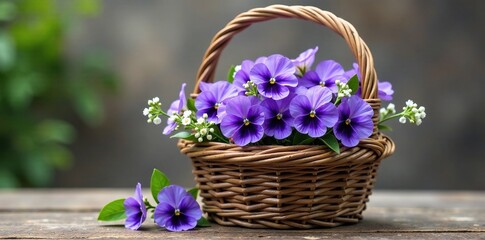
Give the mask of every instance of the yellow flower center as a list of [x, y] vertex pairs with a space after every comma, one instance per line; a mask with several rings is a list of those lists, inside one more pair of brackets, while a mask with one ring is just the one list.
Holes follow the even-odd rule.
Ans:
[[273, 85], [274, 84], [276, 83], [276, 80], [273, 76], [269, 81], [269, 83]]
[[217, 110], [220, 106], [220, 103], [215, 103], [214, 108], [215, 109]]
[[345, 119], [345, 124], [348, 125], [350, 125], [351, 121], [352, 120], [348, 119], [346, 121]]
[[311, 110], [309, 116], [312, 118], [314, 118], [316, 115], [315, 111], [313, 110]]
[[180, 210], [179, 209], [175, 209], [174, 213], [176, 217], [177, 216], [180, 216], [181, 214]]
[[282, 119], [282, 114], [280, 113], [279, 112], [276, 116], [277, 119], [280, 120]]
[[323, 81], [321, 81], [319, 85], [322, 87], [325, 87], [325, 82]]
[[243, 120], [245, 126], [247, 126], [251, 123], [250, 122], [247, 118]]

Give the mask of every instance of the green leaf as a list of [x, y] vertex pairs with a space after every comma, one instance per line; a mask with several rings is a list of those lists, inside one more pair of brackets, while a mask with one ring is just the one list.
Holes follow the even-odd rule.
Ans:
[[392, 128], [386, 125], [383, 125], [379, 124], [378, 127], [379, 130], [390, 131], [392, 131]]
[[351, 95], [354, 95], [357, 91], [359, 87], [359, 80], [357, 74], [353, 76], [347, 83], [347, 84], [352, 91], [351, 90]]
[[314, 142], [315, 139], [308, 136], [309, 135], [298, 133], [300, 132], [296, 131], [294, 133], [293, 144], [291, 145], [308, 145]]
[[233, 83], [234, 79], [235, 67], [236, 66], [232, 65], [231, 66], [228, 73], [227, 77], [227, 81], [230, 83]]
[[197, 222], [197, 226], [200, 227], [210, 227], [211, 225], [209, 221], [207, 219], [203, 217], [201, 217]]
[[198, 193], [199, 192], [198, 188], [195, 187], [193, 188], [189, 190], [188, 189], [188, 193], [189, 193], [195, 198], [193, 199], [197, 199]]
[[331, 133], [327, 133], [321, 138], [320, 138], [324, 143], [327, 146], [332, 150], [338, 154], [340, 154], [340, 148], [339, 143], [335, 136]]
[[17, 10], [15, 5], [11, 2], [7, 1], [2, 1], [4, 2], [0, 2], [0, 21], [7, 21], [11, 20], [15, 17]]
[[188, 132], [182, 131], [183, 132], [179, 132], [169, 137], [172, 138], [176, 138], [187, 139], [192, 136], [192, 134]]
[[194, 112], [197, 112], [197, 110], [195, 106], [195, 101], [194, 99], [189, 97], [187, 100], [187, 106], [188, 110], [190, 110]]
[[76, 10], [80, 13], [87, 16], [92, 16], [96, 15], [99, 11], [100, 8], [98, 2], [95, 0], [78, 0], [75, 2], [76, 6]]
[[171, 184], [170, 183], [170, 182], [166, 175], [162, 172], [157, 169], [154, 169], [151, 177], [151, 181], [150, 186], [152, 195], [154, 199], [158, 204], [159, 202], [157, 197], [159, 192], [165, 187]]
[[103, 207], [98, 216], [98, 220], [101, 221], [114, 221], [121, 220], [126, 218], [124, 203], [125, 199], [119, 199], [109, 203]]
[[0, 30], [0, 70], [8, 70], [12, 67], [14, 66], [15, 62], [16, 55], [15, 46], [15, 42], [7, 32], [2, 30], [1, 32]]
[[45, 120], [39, 123], [37, 127], [37, 133], [40, 138], [45, 142], [57, 142], [66, 144], [70, 143], [74, 140], [75, 130], [69, 123], [60, 120], [52, 119], [48, 119], [50, 120]]

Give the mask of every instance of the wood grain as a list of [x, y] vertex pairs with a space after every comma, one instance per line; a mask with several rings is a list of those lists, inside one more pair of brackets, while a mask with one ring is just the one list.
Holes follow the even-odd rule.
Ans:
[[368, 208], [365, 212], [363, 221], [358, 224], [326, 229], [298, 230], [263, 230], [232, 227], [223, 227], [215, 224], [211, 227], [196, 229], [188, 232], [178, 233], [168, 232], [156, 226], [151, 220], [147, 220], [140, 231], [132, 231], [124, 228], [123, 222], [101, 223], [96, 221], [97, 211], [106, 203], [114, 199], [130, 196], [133, 190], [88, 189], [76, 190], [36, 190], [0, 191], [0, 239], [17, 238], [45, 239], [60, 238], [66, 239], [81, 238], [147, 238], [178, 239], [252, 239], [256, 238], [273, 239], [330, 239], [343, 238], [348, 239], [384, 239], [388, 238], [407, 239], [476, 239], [485, 238], [485, 193], [455, 192], [376, 192], [372, 197]]

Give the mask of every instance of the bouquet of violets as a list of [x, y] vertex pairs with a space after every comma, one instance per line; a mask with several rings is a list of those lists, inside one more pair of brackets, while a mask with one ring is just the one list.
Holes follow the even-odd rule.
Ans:
[[[162, 110], [159, 97], [148, 100], [149, 107], [143, 110], [143, 114], [148, 117], [147, 123], [161, 124], [161, 115], [168, 118], [163, 134], [198, 142], [213, 141], [236, 144], [240, 146], [253, 145], [301, 145], [324, 144], [339, 154], [340, 144], [346, 147], [355, 147], [361, 139], [368, 138], [373, 132], [373, 108], [360, 97], [360, 72], [357, 64], [353, 63], [353, 68], [346, 71], [338, 62], [331, 60], [320, 61], [313, 70], [312, 67], [318, 47], [304, 51], [294, 60], [279, 54], [258, 58], [254, 61], [245, 59], [240, 65], [231, 67], [226, 80], [213, 83], [201, 82], [199, 86], [201, 91], [195, 100], [185, 96], [185, 82], [182, 86], [178, 99], [174, 101], [166, 112]], [[390, 103], [387, 107], [380, 109], [379, 129], [390, 129], [382, 123], [397, 117], [402, 124], [408, 122], [419, 125], [426, 116], [425, 108], [416, 104], [412, 100], [408, 100], [402, 111], [397, 114], [394, 104]], [[378, 95], [381, 100], [391, 101], [394, 92], [390, 83], [378, 81]]]

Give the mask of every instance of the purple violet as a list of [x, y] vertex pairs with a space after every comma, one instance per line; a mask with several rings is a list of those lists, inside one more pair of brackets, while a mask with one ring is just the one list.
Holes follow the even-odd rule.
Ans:
[[319, 63], [314, 71], [308, 71], [300, 80], [300, 85], [308, 88], [319, 85], [320, 86], [329, 88], [333, 93], [337, 93], [338, 89], [335, 83], [336, 80], [339, 80], [343, 82], [346, 81], [345, 75], [344, 77], [345, 72], [343, 68], [340, 64], [335, 61], [331, 60], [327, 60]]
[[328, 127], [334, 126], [338, 119], [338, 113], [337, 109], [333, 103], [331, 103], [332, 97], [331, 91], [327, 88], [323, 88], [318, 85], [307, 90], [303, 95], [299, 95], [294, 98], [293, 99], [290, 104], [290, 112], [294, 119], [294, 126], [296, 130], [303, 134], [307, 134], [311, 137], [322, 137], [326, 132]]
[[276, 101], [268, 98], [261, 102], [261, 106], [264, 113], [265, 119], [263, 126], [266, 136], [273, 136], [277, 139], [282, 139], [286, 138], [291, 135], [292, 131], [293, 122], [293, 118], [290, 113], [289, 108], [291, 101], [295, 95], [291, 94], [289, 96], [281, 100]]
[[[382, 81], [382, 82], [378, 80], [378, 97], [382, 100], [387, 101], [391, 101], [393, 98], [394, 90], [392, 89], [392, 85], [391, 83], [386, 81]], [[344, 75], [346, 78], [348, 80], [356, 74], [357, 74], [359, 81], [361, 81], [361, 75], [358, 64], [357, 63], [353, 63], [353, 68], [348, 71], [346, 71]], [[359, 88], [355, 95], [360, 96], [361, 96], [361, 88], [359, 85]]]
[[288, 96], [290, 92], [290, 88], [298, 86], [298, 80], [295, 75], [295, 68], [290, 59], [278, 54], [269, 56], [263, 63], [255, 64], [250, 72], [250, 78], [257, 86], [258, 91], [263, 97], [278, 100], [282, 99]]
[[195, 106], [197, 109], [197, 117], [202, 117], [205, 112], [208, 116], [207, 120], [215, 122], [217, 124], [221, 122], [217, 115], [217, 111], [220, 106], [224, 104], [228, 100], [236, 96], [237, 96], [237, 89], [233, 85], [226, 81], [218, 81], [214, 83], [207, 83], [201, 82], [200, 87], [202, 91], [198, 96], [195, 101]]
[[[179, 93], [179, 99], [178, 99], [171, 103], [171, 104], [167, 112], [168, 115], [171, 116], [174, 114], [181, 114], [184, 109], [187, 109], [187, 102], [185, 94], [185, 88], [186, 84], [184, 82], [181, 87], [181, 89]], [[177, 127], [177, 123], [172, 119], [168, 118], [167, 122], [167, 126], [164, 128], [163, 133], [164, 135], [168, 135]]]
[[337, 122], [334, 127], [334, 131], [335, 137], [341, 141], [344, 146], [349, 147], [353, 147], [357, 145], [361, 139], [369, 137], [372, 133], [373, 127], [372, 117], [374, 113], [370, 105], [359, 97], [354, 95], [352, 96], [343, 98], [342, 101], [338, 107], [339, 117]]
[[244, 60], [241, 64], [241, 70], [237, 71], [234, 77], [233, 85], [237, 88], [238, 92], [242, 95], [246, 92], [246, 88], [244, 86], [249, 80], [250, 82], [250, 77], [249, 75], [251, 70], [254, 65], [254, 62], [250, 60]]
[[235, 144], [242, 146], [259, 141], [263, 137], [264, 133], [263, 125], [264, 121], [264, 114], [259, 105], [259, 99], [255, 97], [236, 96], [227, 102], [225, 110], [225, 115], [220, 124], [221, 130], [224, 136], [233, 140]]
[[296, 68], [299, 75], [304, 75], [311, 67], [314, 61], [316, 52], [318, 51], [318, 46], [317, 46], [313, 49], [309, 49], [303, 52], [296, 58], [291, 60]]
[[147, 213], [146, 207], [144, 203], [142, 194], [141, 189], [141, 185], [139, 182], [136, 186], [134, 196], [126, 198], [124, 202], [125, 212], [127, 217], [125, 223], [125, 227], [132, 230], [138, 230], [141, 225], [146, 219]]
[[198, 220], [203, 216], [199, 205], [196, 201], [183, 187], [176, 185], [171, 185], [162, 189], [158, 195], [159, 204], [157, 206], [154, 213], [154, 221], [160, 226], [165, 228], [170, 231], [185, 231], [196, 227]]

